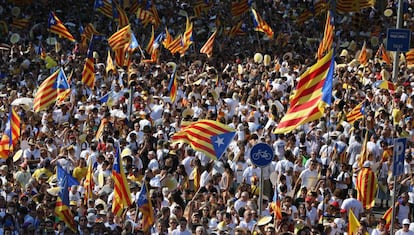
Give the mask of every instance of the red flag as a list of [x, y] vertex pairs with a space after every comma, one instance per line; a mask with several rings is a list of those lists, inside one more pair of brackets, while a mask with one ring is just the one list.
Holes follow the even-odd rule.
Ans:
[[213, 52], [213, 48], [214, 42], [217, 32], [217, 30], [214, 31], [214, 32], [209, 38], [200, 50], [200, 53], [204, 53], [205, 54], [209, 57], [211, 57]]

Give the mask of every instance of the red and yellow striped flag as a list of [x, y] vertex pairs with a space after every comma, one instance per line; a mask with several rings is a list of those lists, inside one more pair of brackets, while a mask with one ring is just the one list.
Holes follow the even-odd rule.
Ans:
[[367, 64], [368, 60], [367, 53], [366, 44], [365, 40], [362, 48], [360, 52], [358, 57], [358, 61], [359, 61], [361, 65], [363, 65]]
[[173, 39], [170, 33], [169, 32], [167, 26], [165, 29], [165, 38], [162, 43], [163, 44], [164, 48], [168, 49], [173, 40]]
[[346, 118], [347, 122], [351, 124], [355, 122], [355, 121], [360, 119], [363, 118], [364, 114], [364, 105], [365, 101], [363, 101], [353, 108], [346, 116]]
[[249, 10], [249, 1], [247, 0], [243, 0], [239, 1], [232, 1], [231, 6], [231, 12], [232, 16], [237, 17], [245, 13]]
[[125, 26], [129, 25], [129, 20], [127, 15], [125, 11], [119, 4], [115, 3], [116, 5], [116, 9], [118, 13], [118, 17], [119, 25], [120, 28]]
[[372, 7], [375, 5], [375, 0], [339, 0], [337, 1], [336, 2], [336, 10], [339, 12], [358, 12], [362, 9]]
[[128, 183], [125, 175], [124, 170], [121, 159], [119, 145], [116, 149], [116, 155], [115, 153], [114, 163], [112, 171], [112, 176], [114, 180], [114, 198], [112, 206], [112, 211], [115, 215], [119, 216], [122, 214], [123, 210], [127, 208], [132, 204], [131, 199], [131, 195]]
[[411, 49], [407, 52], [405, 54], [407, 65], [413, 65], [414, 63], [414, 48]]
[[214, 32], [209, 38], [200, 50], [200, 53], [204, 53], [205, 54], [210, 58], [212, 56], [213, 50], [214, 41], [217, 33], [217, 30], [214, 31]]
[[154, 223], [155, 221], [154, 210], [153, 212], [152, 204], [150, 199], [147, 185], [145, 181], [142, 183], [142, 187], [141, 190], [138, 195], [138, 198], [136, 202], [138, 207], [142, 214], [142, 226], [144, 231], [148, 231]]
[[255, 28], [255, 31], [259, 31], [265, 33], [269, 38], [273, 39], [273, 38], [274, 33], [270, 26], [266, 23], [256, 11], [255, 9], [251, 8], [253, 20], [253, 24]]
[[174, 54], [180, 51], [181, 51], [182, 46], [181, 43], [182, 39], [182, 35], [178, 35], [170, 44], [168, 48], [167, 49], [172, 53], [170, 54]]
[[12, 23], [11, 22], [10, 26], [18, 29], [24, 29], [28, 27], [31, 21], [31, 18], [13, 18]]
[[217, 159], [221, 157], [232, 140], [235, 134], [235, 130], [226, 125], [216, 121], [210, 120], [200, 120], [193, 123], [182, 129], [171, 137], [172, 143], [178, 143], [180, 142], [189, 144], [194, 150], [203, 152], [207, 156], [213, 159]]
[[358, 163], [359, 167], [362, 167], [364, 162], [368, 160], [368, 157], [369, 153], [367, 148], [368, 136], [368, 131], [366, 131], [365, 134], [364, 140], [362, 146], [361, 152], [360, 154], [360, 158]]
[[82, 82], [87, 86], [92, 89], [94, 89], [93, 88], [95, 84], [95, 71], [94, 67], [93, 48], [93, 40], [91, 40], [90, 43], [87, 54], [87, 56], [82, 73]]
[[320, 59], [322, 58], [324, 53], [330, 50], [332, 46], [334, 40], [335, 30], [334, 22], [333, 17], [331, 13], [331, 11], [328, 11], [325, 25], [324, 36], [322, 40], [319, 45], [317, 58]]
[[108, 37], [108, 43], [113, 50], [114, 50], [126, 47], [125, 46], [125, 45], [129, 45], [130, 42], [132, 37], [131, 34], [131, 30], [130, 25], [128, 25], [114, 33], [109, 39]]
[[236, 25], [232, 26], [232, 27], [227, 33], [227, 35], [231, 38], [237, 36], [242, 36], [246, 34], [246, 33], [242, 28], [243, 21], [239, 21]]
[[276, 128], [275, 133], [287, 133], [293, 130], [297, 127], [301, 125], [312, 121], [318, 119], [323, 115], [326, 104], [330, 104], [332, 95], [332, 83], [334, 66], [333, 51], [332, 49], [331, 51], [299, 77], [299, 81], [290, 101], [290, 106], [285, 116], [281, 119]]
[[9, 155], [10, 152], [12, 152], [14, 147], [18, 142], [21, 132], [21, 120], [18, 114], [15, 109], [12, 107], [11, 108], [7, 123], [6, 123], [4, 131], [0, 141], [0, 158], [3, 159], [7, 159]]
[[372, 208], [375, 204], [375, 199], [378, 187], [378, 182], [374, 172], [369, 167], [365, 167], [361, 169], [362, 170], [358, 173], [357, 178], [356, 186], [358, 193], [358, 199], [362, 204], [364, 208], [364, 209], [368, 210]]
[[386, 222], [385, 226], [387, 230], [388, 230], [391, 224], [392, 220], [392, 207], [390, 207], [384, 214], [382, 217], [382, 220], [383, 218]]
[[391, 60], [387, 53], [385, 48], [383, 44], [382, 43], [378, 50], [376, 54], [376, 57], [381, 59], [386, 63], [389, 65], [391, 64]]
[[34, 112], [38, 112], [45, 109], [50, 105], [56, 101], [59, 94], [65, 90], [70, 88], [69, 84], [68, 84], [66, 76], [62, 68], [60, 68], [45, 80], [39, 87], [36, 93], [34, 100]]
[[152, 26], [151, 36], [146, 47], [146, 51], [150, 54], [152, 53], [154, 41], [155, 41], [154, 28], [154, 26]]
[[88, 168], [85, 180], [83, 185], [85, 189], [84, 199], [85, 205], [88, 201], [88, 200], [93, 198], [93, 190], [95, 183], [94, 184], [93, 173], [94, 173], [93, 168], [92, 158], [89, 158], [88, 161]]
[[108, 122], [109, 121], [105, 118], [103, 119], [102, 119], [99, 127], [97, 131], [95, 136], [95, 140], [99, 141], [102, 135], [106, 125]]
[[50, 12], [48, 22], [48, 28], [51, 33], [54, 33], [73, 42], [76, 41], [74, 37], [72, 35], [60, 20], [55, 14], [54, 12]]

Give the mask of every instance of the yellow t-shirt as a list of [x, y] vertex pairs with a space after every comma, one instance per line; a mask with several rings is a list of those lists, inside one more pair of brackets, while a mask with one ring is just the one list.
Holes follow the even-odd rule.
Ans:
[[47, 169], [45, 168], [40, 168], [36, 170], [35, 170], [33, 174], [32, 173], [32, 177], [36, 179], [37, 180], [39, 180], [39, 178], [42, 174], [46, 174], [46, 175], [48, 178], [53, 175], [53, 173]]

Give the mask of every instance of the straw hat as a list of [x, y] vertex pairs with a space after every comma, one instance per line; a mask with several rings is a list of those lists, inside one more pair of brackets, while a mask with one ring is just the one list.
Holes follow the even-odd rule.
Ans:
[[254, 56], [254, 62], [257, 63], [262, 63], [263, 59], [263, 55], [260, 53], [256, 53]]
[[257, 223], [258, 226], [262, 226], [266, 225], [271, 222], [272, 218], [271, 216], [265, 216], [261, 218], [260, 218]]
[[22, 156], [23, 151], [21, 149], [19, 150], [14, 154], [13, 158], [13, 162], [17, 162]]

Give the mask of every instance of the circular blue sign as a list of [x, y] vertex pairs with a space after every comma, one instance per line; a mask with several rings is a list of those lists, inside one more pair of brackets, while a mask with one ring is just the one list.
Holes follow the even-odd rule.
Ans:
[[252, 163], [258, 167], [264, 167], [271, 163], [274, 155], [273, 150], [268, 144], [263, 143], [259, 143], [255, 145], [254, 145], [250, 153], [250, 159]]

